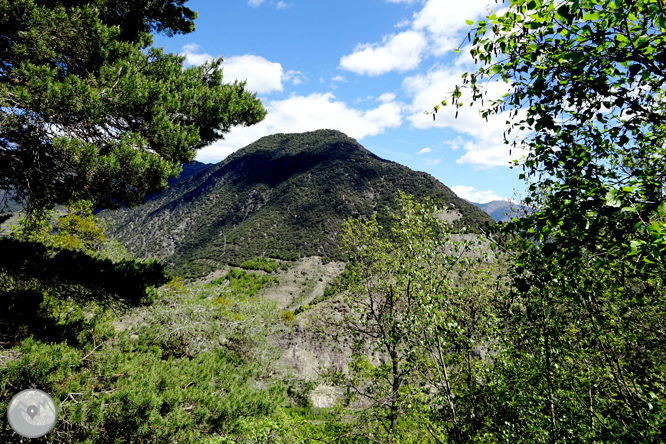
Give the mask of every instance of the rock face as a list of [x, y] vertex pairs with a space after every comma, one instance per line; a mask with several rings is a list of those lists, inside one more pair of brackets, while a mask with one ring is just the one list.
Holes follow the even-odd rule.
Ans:
[[461, 217], [456, 223], [472, 227], [493, 221], [487, 214], [457, 196], [447, 187], [429, 175], [377, 157], [348, 136], [333, 130], [319, 130], [301, 134], [279, 134], [267, 136], [236, 152], [218, 164], [189, 168], [188, 176], [175, 182], [164, 192], [150, 197], [145, 205], [136, 208], [103, 213], [111, 225], [109, 233], [120, 240], [131, 252], [140, 257], [154, 256], [163, 259], [174, 273], [190, 277], [202, 276], [229, 264], [238, 264], [244, 260], [259, 256], [296, 260], [302, 257], [321, 256], [325, 262], [344, 259], [338, 243], [342, 221], [353, 216], [370, 215], [387, 206], [392, 206], [399, 189], [418, 198], [429, 196], [440, 205], [454, 204]]

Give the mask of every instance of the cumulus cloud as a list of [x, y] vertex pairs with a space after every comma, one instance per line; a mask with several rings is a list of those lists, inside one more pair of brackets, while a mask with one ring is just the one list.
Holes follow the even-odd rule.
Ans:
[[[242, 55], [226, 58], [222, 64], [224, 82], [230, 83], [235, 80], [246, 81], [248, 90], [262, 94], [283, 90], [282, 82], [291, 80], [294, 85], [300, 84], [306, 77], [299, 71], [290, 70], [284, 73], [280, 63], [271, 62], [263, 57], [254, 55]], [[199, 53], [200, 47], [195, 44], [188, 44], [183, 47], [182, 54], [186, 56], [185, 65], [200, 65], [215, 58], [211, 54]]]
[[396, 96], [395, 94], [390, 92], [387, 92], [382, 94], [375, 100], [380, 102], [385, 103], [391, 102], [395, 100]]
[[267, 116], [261, 123], [248, 127], [236, 127], [221, 140], [199, 151], [197, 159], [204, 162], [217, 162], [233, 152], [266, 135], [277, 133], [303, 132], [326, 128], [339, 130], [356, 139], [383, 133], [386, 128], [395, 128], [402, 124], [401, 106], [394, 102], [384, 103], [367, 111], [351, 108], [345, 103], [339, 100], [331, 93], [314, 93], [307, 96], [294, 95], [286, 99], [270, 101], [264, 105], [268, 112]]
[[235, 80], [246, 80], [248, 90], [262, 94], [283, 90], [282, 82], [283, 76], [283, 70], [281, 64], [269, 61], [263, 57], [254, 55], [244, 55], [240, 56], [236, 56], [225, 59], [222, 65], [225, 82], [229, 82]]
[[289, 5], [282, 1], [281, 1], [276, 4], [276, 9], [280, 10], [283, 9], [287, 8]]
[[410, 30], [384, 37], [381, 44], [358, 44], [353, 53], [342, 57], [339, 65], [344, 69], [360, 74], [379, 75], [395, 70], [401, 72], [412, 70], [418, 66], [427, 43], [426, 39], [422, 33]]
[[265, 0], [248, 0], [248, 5], [249, 5], [256, 8], [257, 7], [261, 5], [264, 1]]
[[346, 82], [346, 78], [344, 76], [340, 75], [335, 75], [331, 80], [335, 82]]
[[461, 44], [461, 39], [470, 27], [465, 20], [477, 20], [486, 15], [486, 2], [480, 1], [436, 0], [428, 0], [422, 10], [414, 15], [412, 27], [416, 31], [427, 32], [433, 44], [433, 53], [440, 55], [457, 47]]
[[[455, 161], [472, 165], [479, 169], [484, 169], [500, 166], [508, 166], [510, 161], [520, 159], [525, 154], [524, 150], [509, 147], [503, 143], [503, 133], [506, 129], [506, 120], [510, 120], [509, 111], [490, 117], [487, 122], [480, 116], [478, 107], [463, 106], [457, 109], [452, 106], [442, 107], [436, 115], [436, 121], [429, 115], [424, 115], [423, 110], [432, 110], [434, 105], [440, 103], [447, 93], [452, 92], [456, 84], [461, 84], [461, 75], [463, 71], [455, 67], [436, 67], [428, 72], [408, 77], [403, 80], [402, 87], [413, 99], [411, 104], [406, 107], [408, 120], [416, 129], [448, 128], [462, 135], [451, 142], [452, 149], [461, 148], [466, 152]], [[508, 90], [508, 85], [499, 82], [486, 85], [488, 93], [487, 100], [498, 98]], [[466, 99], [466, 92], [464, 89], [461, 103], [470, 103]]]
[[502, 200], [503, 198], [496, 194], [492, 191], [486, 191], [478, 190], [472, 186], [467, 186], [459, 185], [450, 187], [458, 196], [471, 202], [480, 203], [487, 203], [496, 200]]
[[432, 149], [428, 147], [426, 147], [417, 152], [417, 154], [423, 154], [428, 153], [432, 151]]
[[517, 148], [511, 148], [507, 145], [501, 142], [489, 145], [472, 142], [468, 142], [464, 147], [466, 153], [457, 159], [455, 163], [462, 164], [468, 164], [472, 165], [477, 169], [487, 169], [499, 166], [508, 166], [511, 161], [520, 159], [527, 153], [523, 149]]
[[[412, 27], [410, 29], [395, 35], [384, 36], [381, 43], [359, 43], [351, 54], [343, 56], [340, 61], [340, 67], [362, 75], [378, 75], [393, 71], [402, 72], [415, 69], [427, 54], [441, 56], [459, 46], [470, 28], [466, 21], [470, 20], [477, 21], [487, 14], [487, 4], [481, 1], [437, 0], [425, 0], [422, 9], [414, 14], [412, 18], [403, 20], [394, 25], [399, 28]], [[387, 2], [411, 4], [416, 3], [420, 0], [387, 0]]]
[[181, 54], [185, 56], [185, 65], [192, 65], [197, 66], [209, 61], [213, 60], [215, 57], [207, 53], [199, 53], [200, 48], [199, 45], [192, 43], [183, 46]]

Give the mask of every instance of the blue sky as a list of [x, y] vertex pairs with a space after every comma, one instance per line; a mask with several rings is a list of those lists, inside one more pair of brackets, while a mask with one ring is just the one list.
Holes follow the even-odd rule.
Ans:
[[[480, 20], [490, 9], [502, 7], [482, 0], [284, 0], [230, 0], [226, 1], [190, 0], [187, 5], [199, 13], [194, 33], [170, 38], [156, 35], [154, 44], [186, 56], [186, 65], [197, 65], [216, 57], [223, 57], [224, 81], [247, 80], [247, 88], [257, 93], [268, 112], [266, 119], [255, 126], [234, 128], [224, 139], [200, 151], [196, 159], [205, 162], [219, 162], [231, 153], [266, 135], [330, 128], [342, 131], [379, 156], [431, 174], [464, 198], [476, 202], [519, 197], [525, 186], [518, 179], [519, 170], [508, 168], [509, 161], [521, 155], [514, 149], [511, 156], [502, 139], [507, 115], [492, 116], [487, 122], [479, 116], [477, 106], [461, 108], [457, 119], [453, 107], [441, 108], [435, 121], [424, 112], [440, 102], [460, 80], [460, 74], [476, 67], [465, 48], [457, 55], [453, 50], [465, 42], [470, 27], [465, 20]], [[508, 90], [505, 84], [488, 85], [489, 97], [498, 97]]]

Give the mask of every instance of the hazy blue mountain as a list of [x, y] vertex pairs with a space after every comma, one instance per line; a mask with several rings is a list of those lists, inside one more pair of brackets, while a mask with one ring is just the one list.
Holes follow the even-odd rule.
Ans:
[[521, 205], [511, 201], [505, 200], [497, 200], [482, 204], [478, 203], [472, 203], [490, 215], [495, 221], [502, 222], [510, 221], [513, 217], [521, 217], [525, 214], [525, 210]]

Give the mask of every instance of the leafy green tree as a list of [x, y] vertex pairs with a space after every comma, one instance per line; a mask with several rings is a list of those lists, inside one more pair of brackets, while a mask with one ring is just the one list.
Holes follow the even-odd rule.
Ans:
[[[101, 252], [107, 242], [104, 227], [100, 225], [98, 219], [92, 215], [92, 203], [87, 201], [76, 201], [65, 206], [65, 214], [61, 216], [58, 211], [50, 211], [37, 223], [32, 223], [25, 217], [20, 217], [17, 224], [10, 227], [9, 237], [23, 241], [41, 242], [49, 246], [70, 250], [81, 251], [90, 254]], [[52, 235], [53, 230], [57, 233]]]
[[495, 280], [489, 270], [487, 257], [476, 245], [477, 235], [458, 234], [440, 217], [443, 213], [429, 202], [419, 203], [402, 193], [393, 212], [385, 216], [391, 228], [382, 227], [374, 216], [369, 219], [350, 219], [343, 227], [343, 247], [349, 259], [342, 283], [341, 315], [335, 315], [328, 320], [329, 335], [352, 342], [352, 353], [348, 374], [337, 372], [331, 379], [336, 385], [347, 387], [351, 399], [370, 406], [362, 415], [361, 423], [371, 426], [365, 432], [367, 436], [376, 424], [375, 439], [398, 442], [408, 420], [416, 424], [427, 437], [442, 442], [463, 442], [469, 431], [464, 429], [464, 424], [471, 426], [473, 420], [461, 423], [461, 417], [474, 417], [474, 408], [480, 387], [482, 361], [477, 359], [479, 348], [487, 348], [494, 334], [490, 298]]
[[184, 6], [185, 0], [98, 0], [90, 1], [68, 0], [1, 0], [0, 5], [0, 159], [0, 188], [11, 192], [15, 198], [26, 202], [30, 220], [57, 204], [83, 199], [92, 201], [96, 207], [114, 207], [141, 203], [146, 194], [165, 188], [167, 179], [178, 176], [181, 163], [192, 161], [196, 150], [221, 138], [233, 125], [251, 125], [265, 117], [265, 111], [255, 95], [246, 91], [243, 83], [222, 84], [221, 58], [200, 66], [183, 69], [183, 57], [152, 47], [151, 31], [170, 35], [192, 32], [197, 13]]
[[[664, 314], [664, 268], [666, 203], [664, 196], [665, 104], [663, 90], [665, 78], [666, 16], [661, 0], [615, 1], [606, 0], [542, 1], [511, 0], [502, 15], [491, 14], [473, 29], [471, 54], [482, 66], [475, 72], [464, 74], [463, 84], [452, 93], [452, 104], [462, 106], [463, 88], [471, 89], [471, 99], [482, 103], [482, 116], [508, 111], [512, 118], [505, 136], [506, 143], [526, 150], [521, 177], [529, 183], [526, 201], [536, 212], [509, 224], [505, 231], [518, 236], [512, 273], [513, 291], [507, 300], [506, 331], [492, 386], [498, 403], [491, 414], [495, 439], [507, 442], [640, 441], [663, 441], [666, 393], [664, 383], [664, 331], [659, 326]], [[510, 87], [507, 95], [483, 105], [487, 81], [503, 81]]]
[[[62, 324], [72, 311], [77, 322], [82, 325], [91, 304], [124, 302], [134, 305], [151, 301], [155, 286], [167, 281], [164, 267], [154, 262], [143, 263], [131, 260], [116, 247], [105, 251], [104, 233], [91, 214], [91, 206], [112, 208], [142, 203], [146, 194], [165, 188], [167, 179], [178, 175], [181, 163], [192, 161], [196, 150], [218, 139], [234, 125], [249, 125], [260, 121], [266, 113], [255, 95], [244, 90], [244, 83], [222, 84], [221, 58], [198, 67], [183, 69], [183, 57], [152, 47], [151, 31], [171, 35], [193, 31], [196, 13], [184, 6], [186, 0], [104, 0], [82, 1], [0, 0], [0, 181], [0, 190], [26, 204], [26, 215], [14, 235], [27, 243], [23, 246], [12, 240], [2, 240], [4, 259], [0, 265], [0, 287], [9, 323], [31, 318], [35, 324]], [[57, 204], [67, 205], [77, 201], [57, 224], [58, 234], [51, 236], [51, 209]]]

